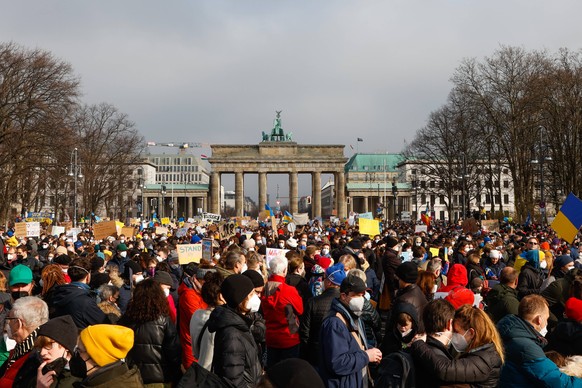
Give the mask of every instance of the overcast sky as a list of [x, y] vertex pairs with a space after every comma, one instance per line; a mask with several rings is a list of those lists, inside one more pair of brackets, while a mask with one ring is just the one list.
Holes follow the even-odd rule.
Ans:
[[[451, 86], [449, 79], [463, 58], [490, 56], [501, 44], [556, 52], [561, 46], [578, 51], [582, 46], [582, 1], [512, 0], [453, 0], [269, 1], [219, 0], [197, 1], [104, 0], [94, 1], [1, 0], [0, 39], [32, 48], [41, 48], [70, 63], [82, 82], [83, 102], [90, 103], [108, 102], [127, 114], [147, 140], [162, 142], [196, 142], [214, 144], [258, 144], [261, 140], [261, 131], [270, 132], [276, 110], [282, 110], [283, 127], [299, 144], [346, 144], [345, 156], [349, 157], [357, 148], [361, 152], [398, 152], [425, 123], [429, 113], [443, 105]], [[357, 136], [365, 141], [356, 144]], [[197, 153], [209, 153], [207, 148]]]

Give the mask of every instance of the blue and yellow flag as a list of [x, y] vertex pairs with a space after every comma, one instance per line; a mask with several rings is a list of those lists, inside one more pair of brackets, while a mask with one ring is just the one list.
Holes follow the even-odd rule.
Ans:
[[289, 212], [285, 210], [284, 212], [283, 223], [285, 224], [289, 223], [293, 221], [293, 217]]
[[570, 193], [563, 204], [551, 225], [551, 226], [557, 233], [559, 237], [571, 244], [582, 225], [582, 201], [572, 193]]
[[265, 210], [268, 210], [270, 214], [271, 217], [275, 215], [274, 214], [272, 210], [268, 204], [265, 204]]

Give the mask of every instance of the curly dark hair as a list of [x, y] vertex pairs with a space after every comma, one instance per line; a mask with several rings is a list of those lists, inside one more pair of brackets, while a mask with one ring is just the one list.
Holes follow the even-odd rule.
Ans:
[[169, 315], [169, 309], [168, 302], [162, 289], [159, 283], [151, 278], [149, 278], [137, 284], [133, 292], [133, 294], [123, 318], [123, 320], [138, 324], [153, 321], [164, 315]]
[[204, 277], [204, 283], [201, 290], [201, 296], [203, 300], [207, 305], [211, 307], [215, 307], [219, 305], [220, 297], [220, 288], [222, 283], [224, 279], [222, 275], [218, 272], [208, 272]]

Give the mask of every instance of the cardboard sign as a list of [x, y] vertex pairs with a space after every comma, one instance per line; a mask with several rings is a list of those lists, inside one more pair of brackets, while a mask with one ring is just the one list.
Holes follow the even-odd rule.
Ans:
[[359, 228], [360, 234], [362, 234], [372, 236], [380, 234], [380, 232], [379, 221], [377, 220], [360, 218], [359, 221]]
[[358, 217], [361, 219], [374, 219], [373, 214], [372, 212], [367, 212], [365, 213], [360, 213]]
[[181, 265], [186, 264], [193, 262], [199, 263], [202, 256], [202, 243], [196, 244], [178, 244], [176, 247], [178, 255], [178, 260]]
[[139, 228], [140, 223], [140, 219], [138, 218], [130, 218], [129, 225], [134, 226], [138, 226]]
[[478, 231], [479, 227], [476, 220], [473, 218], [469, 218], [465, 220], [464, 220], [462, 224], [462, 228], [464, 233], [474, 233]]
[[497, 220], [483, 220], [482, 222], [481, 220], [482, 227], [483, 229], [488, 231], [491, 232], [499, 232], [499, 221]]
[[229, 221], [231, 222], [224, 222], [220, 223], [219, 227], [219, 231], [221, 240], [227, 239], [235, 235], [236, 235], [236, 225], [234, 221]]
[[425, 234], [428, 230], [428, 226], [426, 225], [416, 225], [415, 228], [415, 233], [420, 233], [425, 232]]
[[58, 236], [62, 233], [65, 233], [65, 227], [63, 226], [57, 226], [53, 225], [50, 229], [49, 234], [53, 236]]
[[14, 232], [14, 234], [18, 237], [27, 237], [27, 231], [26, 222], [17, 222], [19, 223], [15, 223]]
[[218, 214], [208, 213], [203, 213], [203, 219], [210, 222], [220, 222], [221, 218], [222, 217]]
[[102, 240], [108, 237], [108, 236], [112, 236], [117, 237], [117, 229], [115, 221], [105, 221], [103, 222], [97, 223], [93, 225], [93, 231], [95, 240]]
[[129, 238], [134, 237], [136, 230], [134, 227], [122, 227], [121, 229], [121, 233], [119, 234], [122, 234]]
[[273, 258], [280, 257], [285, 257], [285, 254], [290, 250], [285, 249], [269, 248], [267, 248], [266, 253], [266, 259], [267, 267], [268, 267], [270, 262]]
[[213, 257], [212, 251], [213, 241], [212, 239], [205, 238], [202, 242], [202, 259], [209, 261], [209, 262], [212, 261], [212, 255]]
[[155, 232], [156, 235], [162, 235], [167, 236], [168, 232], [168, 228], [166, 227], [156, 227]]
[[188, 228], [178, 228], [175, 234], [176, 237], [180, 238], [186, 236], [188, 231]]
[[169, 225], [170, 223], [170, 218], [168, 217], [165, 217], [161, 218], [161, 224], [164, 225]]
[[431, 247], [429, 249], [431, 253], [433, 258], [438, 258], [439, 256], [439, 248]]
[[309, 217], [308, 213], [294, 213], [293, 215], [293, 219], [296, 224], [297, 225], [301, 226], [302, 225], [307, 225], [309, 222]]
[[258, 220], [261, 221], [266, 222], [270, 217], [270, 213], [268, 210], [264, 210], [260, 212], [259, 213]]

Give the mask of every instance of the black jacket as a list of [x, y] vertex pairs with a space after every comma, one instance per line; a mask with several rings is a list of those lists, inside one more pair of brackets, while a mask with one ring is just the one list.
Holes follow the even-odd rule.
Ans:
[[303, 276], [296, 274], [290, 274], [285, 278], [285, 283], [296, 288], [303, 301], [304, 306], [310, 298], [311, 299], [313, 295], [312, 294], [307, 281]]
[[398, 289], [398, 281], [395, 274], [396, 269], [403, 261], [396, 255], [399, 253], [391, 248], [387, 248], [384, 254], [381, 259], [384, 278], [385, 283], [393, 297], [394, 292]]
[[430, 372], [421, 366], [424, 363], [430, 363], [431, 359], [428, 354], [429, 351], [434, 355], [450, 360], [454, 359], [449, 352], [447, 347], [439, 341], [431, 336], [427, 336], [426, 342], [420, 341], [415, 341], [409, 349], [414, 361], [415, 368], [416, 386], [429, 388], [434, 387], [439, 387], [441, 384], [435, 373]]
[[332, 287], [324, 290], [322, 294], [309, 300], [304, 309], [304, 313], [300, 318], [300, 326], [299, 331], [301, 343], [301, 353], [302, 357], [313, 365], [318, 365], [319, 361], [319, 334], [322, 323], [329, 313], [332, 301], [340, 296], [339, 287]]
[[214, 309], [209, 317], [208, 326], [209, 333], [215, 333], [213, 362], [212, 369], [217, 375], [225, 378], [238, 387], [254, 387], [262, 373], [262, 367], [259, 360], [256, 347], [255, 342], [249, 328], [241, 316], [233, 309], [225, 305], [221, 305]]
[[532, 294], [539, 294], [541, 286], [543, 282], [543, 278], [540, 270], [533, 267], [527, 262], [521, 269], [518, 280], [518, 285], [517, 289], [519, 298]]
[[364, 302], [362, 313], [360, 319], [363, 323], [369, 348], [378, 347], [382, 339], [381, 329], [382, 323], [380, 315], [370, 301], [366, 299]]
[[180, 362], [181, 364], [181, 349], [178, 335], [176, 327], [168, 316], [162, 316], [154, 321], [150, 321], [139, 324], [129, 322], [126, 318], [122, 317], [119, 324], [129, 327], [134, 331], [134, 345], [127, 356], [127, 362], [129, 367], [136, 365], [140, 371], [140, 373], [145, 384], [159, 383], [177, 383], [181, 377]]
[[90, 325], [106, 323], [106, 316], [100, 308], [98, 307], [94, 296], [90, 290], [83, 288], [83, 286], [77, 283], [71, 283], [58, 286], [55, 286], [53, 291], [49, 298], [46, 298], [45, 301], [49, 308], [49, 319], [65, 315], [71, 315], [76, 325], [79, 329], [83, 329]]
[[497, 387], [499, 379], [502, 363], [500, 357], [492, 343], [487, 344], [463, 354], [456, 360], [451, 360], [448, 356], [436, 354], [429, 346], [421, 341], [416, 341], [412, 346], [413, 357], [415, 361], [415, 367], [421, 370], [423, 374], [428, 375], [444, 384], [463, 383], [469, 383], [473, 387]]
[[[393, 323], [388, 323], [385, 331], [386, 333], [381, 344], [380, 349], [383, 355], [387, 355], [403, 349], [404, 345], [409, 343], [418, 332], [419, 324], [419, 319], [417, 311], [415, 307], [408, 303], [397, 303], [392, 309], [391, 313], [394, 318]], [[395, 321], [401, 313], [406, 313], [411, 317], [412, 323], [412, 331], [407, 336], [403, 338], [401, 333], [398, 329]]]
[[[393, 303], [395, 305], [399, 303], [409, 303], [413, 305], [416, 309], [418, 317], [422, 317], [422, 313], [424, 308], [428, 302], [425, 295], [420, 288], [416, 284], [412, 284], [399, 291], [396, 298]], [[419, 319], [419, 332], [424, 331], [424, 326], [421, 319]], [[394, 321], [395, 317], [391, 313], [390, 322]]]
[[559, 323], [553, 331], [549, 333], [546, 337], [548, 340], [548, 344], [544, 349], [544, 351], [554, 350], [565, 356], [578, 355], [582, 355], [582, 323], [570, 320], [567, 320]]

